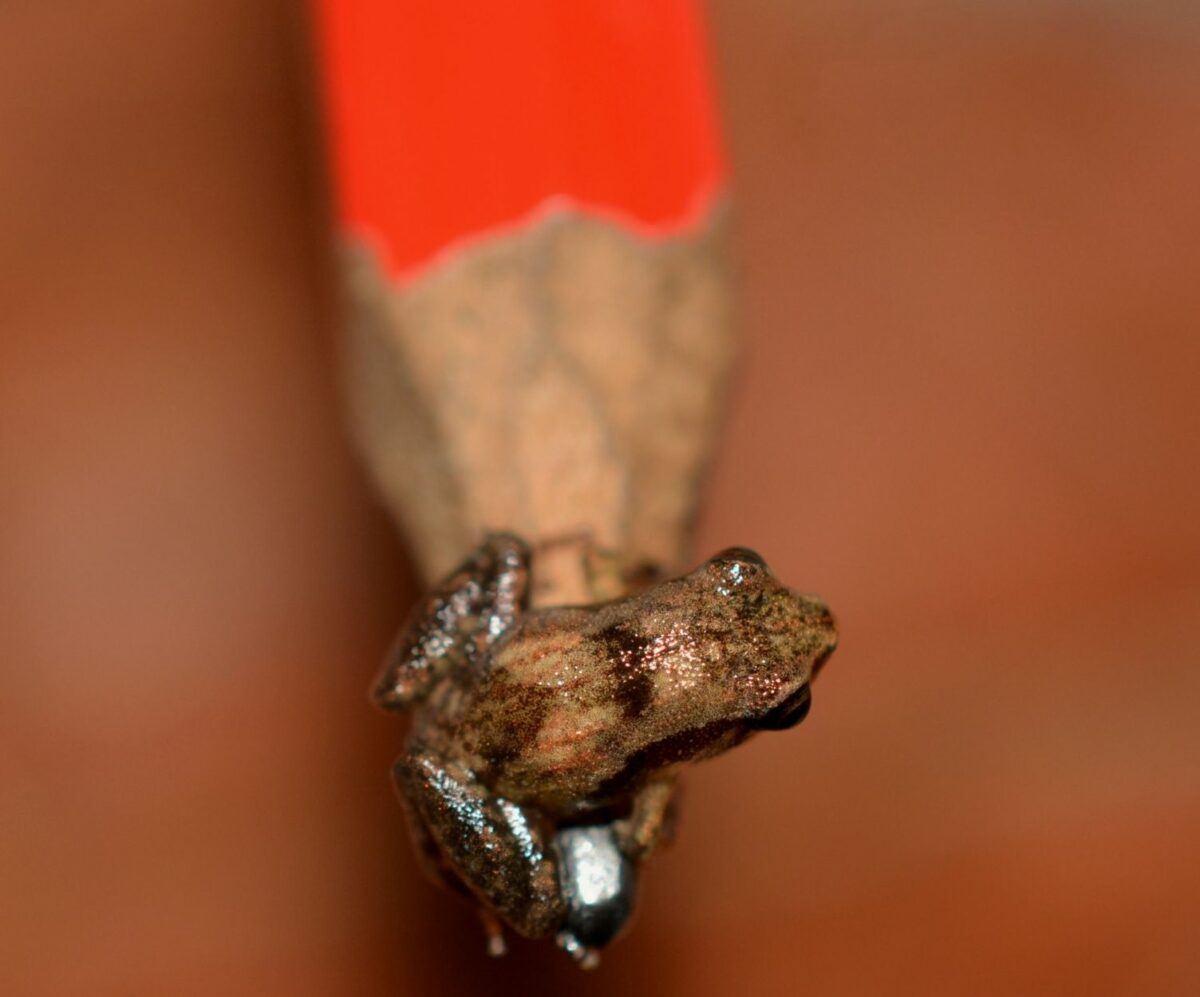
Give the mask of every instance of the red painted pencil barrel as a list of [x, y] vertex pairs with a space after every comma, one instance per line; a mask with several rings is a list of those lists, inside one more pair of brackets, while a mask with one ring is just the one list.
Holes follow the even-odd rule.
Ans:
[[527, 0], [516, 4], [494, 0], [440, 4], [398, 0], [316, 0], [340, 221], [347, 230], [380, 246], [393, 277], [411, 272], [448, 244], [520, 219], [551, 199], [564, 198], [637, 227], [666, 232], [684, 227], [702, 211], [724, 182], [700, 12], [694, 0]]

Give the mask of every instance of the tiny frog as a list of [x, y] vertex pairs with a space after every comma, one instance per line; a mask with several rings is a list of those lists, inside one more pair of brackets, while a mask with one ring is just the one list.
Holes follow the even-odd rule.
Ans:
[[485, 920], [493, 951], [503, 952], [501, 922], [528, 938], [553, 937], [580, 959], [608, 941], [620, 924], [607, 923], [600, 934], [589, 938], [587, 908], [571, 904], [588, 872], [586, 861], [601, 862], [622, 882], [670, 835], [676, 777], [681, 766], [717, 755], [758, 731], [790, 729], [808, 715], [811, 679], [836, 647], [837, 635], [832, 615], [820, 599], [790, 592], [773, 577], [761, 557], [746, 548], [725, 550], [691, 573], [604, 604], [529, 609], [531, 550], [513, 534], [493, 534], [417, 608], [379, 674], [372, 699], [386, 709], [416, 711], [410, 738], [393, 771], [424, 865], [434, 877], [473, 900]]

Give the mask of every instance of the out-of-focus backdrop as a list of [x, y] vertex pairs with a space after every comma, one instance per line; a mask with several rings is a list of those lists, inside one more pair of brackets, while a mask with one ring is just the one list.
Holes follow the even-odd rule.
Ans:
[[711, 27], [734, 178], [746, 358], [701, 521], [698, 553], [735, 542], [761, 548], [784, 579], [822, 592], [840, 614], [844, 645], [821, 678], [810, 720], [794, 734], [764, 738], [691, 774], [679, 842], [647, 870], [638, 924], [589, 977], [548, 948], [519, 943], [507, 961], [486, 960], [472, 916], [420, 878], [386, 777], [402, 726], [366, 707], [364, 687], [414, 592], [401, 547], [368, 491], [339, 427], [325, 185], [304, 21], [286, 2], [97, 0], [91, 3], [0, 5], [0, 881], [0, 990], [11, 995], [613, 993], [1191, 995], [1200, 989], [1200, 20], [1191, 4], [712, 0]]

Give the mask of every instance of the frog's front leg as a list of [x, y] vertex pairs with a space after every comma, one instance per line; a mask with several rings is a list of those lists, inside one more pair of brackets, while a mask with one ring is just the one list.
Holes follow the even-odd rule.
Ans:
[[394, 765], [394, 779], [447, 867], [462, 881], [486, 908], [496, 912], [519, 933], [533, 939], [554, 934], [564, 921], [565, 909], [558, 878], [557, 861], [551, 847], [553, 830], [538, 812], [495, 795], [465, 767], [424, 745], [416, 744]]
[[645, 785], [634, 798], [630, 816], [614, 822], [614, 829], [620, 850], [636, 863], [640, 863], [649, 857], [657, 847], [670, 843], [674, 836], [677, 811], [677, 782], [674, 776], [664, 776]]
[[465, 667], [480, 659], [487, 648], [499, 638], [528, 604], [530, 548], [520, 539], [510, 534], [491, 534], [455, 571], [451, 572], [417, 608], [391, 649], [373, 687], [372, 699], [386, 709], [403, 710], [424, 697], [441, 676], [456, 667]]

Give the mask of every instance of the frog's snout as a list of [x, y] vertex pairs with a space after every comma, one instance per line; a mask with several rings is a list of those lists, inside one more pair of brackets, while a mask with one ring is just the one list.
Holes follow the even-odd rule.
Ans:
[[805, 624], [815, 629], [827, 630], [836, 634], [836, 625], [831, 611], [825, 602], [818, 597], [813, 595], [793, 592], [793, 596], [799, 604]]
[[819, 598], [815, 596], [793, 593], [800, 606], [804, 627], [820, 635], [821, 645], [813, 660], [811, 677], [815, 677], [837, 647], [838, 641], [838, 633], [836, 621], [829, 607]]

